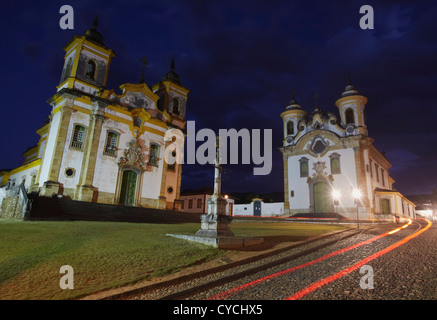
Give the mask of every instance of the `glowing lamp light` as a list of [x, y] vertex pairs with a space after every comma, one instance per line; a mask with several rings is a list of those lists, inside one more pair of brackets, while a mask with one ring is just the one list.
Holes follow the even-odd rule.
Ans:
[[340, 197], [341, 196], [339, 191], [334, 189], [332, 192], [332, 196], [334, 200], [338, 200]]
[[228, 195], [225, 195], [224, 198], [227, 199], [228, 199]]
[[353, 195], [355, 199], [359, 199], [361, 197], [361, 193], [359, 189], [355, 188], [354, 187], [352, 194], [353, 192]]

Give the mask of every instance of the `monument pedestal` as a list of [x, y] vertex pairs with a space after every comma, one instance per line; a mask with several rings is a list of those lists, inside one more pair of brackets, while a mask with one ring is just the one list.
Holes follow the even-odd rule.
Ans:
[[214, 237], [223, 236], [229, 237], [233, 237], [234, 233], [231, 231], [231, 227], [232, 217], [230, 216], [219, 214], [206, 214], [201, 216], [201, 229], [196, 232], [196, 236]]
[[237, 249], [263, 243], [264, 238], [235, 237], [235, 236], [231, 229], [232, 216], [227, 215], [226, 212], [227, 200], [221, 196], [221, 169], [219, 151], [219, 141], [217, 141], [216, 158], [214, 165], [215, 169], [214, 182], [214, 192], [211, 198], [207, 201], [208, 207], [208, 214], [201, 215], [201, 229], [197, 231], [195, 235], [183, 235], [167, 234], [167, 235], [216, 247], [224, 249]]
[[264, 239], [261, 237], [236, 237], [231, 229], [231, 224], [233, 217], [225, 214], [226, 205], [227, 203], [226, 199], [214, 196], [208, 200], [208, 214], [201, 215], [201, 229], [198, 230], [195, 235], [185, 235], [167, 234], [167, 235], [183, 239], [200, 243], [222, 249], [239, 249], [263, 243]]

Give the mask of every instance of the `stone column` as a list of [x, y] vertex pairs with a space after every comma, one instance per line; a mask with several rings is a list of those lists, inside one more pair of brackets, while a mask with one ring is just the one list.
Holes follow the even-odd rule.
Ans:
[[283, 154], [284, 174], [284, 210], [283, 214], [286, 215], [290, 215], [290, 192], [289, 187], [288, 162], [288, 155], [284, 154]]
[[[58, 112], [60, 112], [60, 121], [58, 126], [58, 130], [56, 136], [56, 142], [54, 147], [47, 181], [45, 181], [41, 189], [40, 195], [45, 196], [52, 196], [52, 194], [58, 194], [60, 190], [59, 176], [67, 135], [70, 120], [73, 109], [74, 100], [70, 99], [66, 99], [64, 104]], [[52, 116], [53, 119], [53, 113]]]
[[93, 101], [93, 110], [90, 116], [90, 122], [88, 132], [86, 139], [86, 145], [83, 157], [79, 182], [76, 191], [76, 199], [82, 201], [87, 201], [89, 202], [93, 200], [94, 186], [92, 185], [96, 166], [96, 162], [101, 133], [104, 117], [104, 109], [105, 105], [98, 101]]
[[222, 197], [221, 190], [221, 174], [222, 168], [220, 164], [219, 148], [217, 141], [216, 155], [216, 159], [214, 163], [215, 172], [214, 181], [214, 193], [208, 201], [208, 214], [202, 215], [201, 218], [201, 229], [195, 235], [212, 237], [223, 236], [231, 237], [235, 235], [231, 230], [232, 216], [226, 215], [226, 210], [227, 200]]
[[[161, 180], [160, 193], [159, 197], [157, 201], [157, 209], [165, 210], [167, 209], [166, 188], [167, 168], [167, 163], [164, 158], [158, 164], [163, 166], [162, 171]], [[165, 150], [170, 143], [171, 142], [165, 142], [163, 149], [163, 154], [165, 154]], [[160, 152], [161, 154], [162, 150], [160, 147]], [[149, 153], [150, 155], [150, 151], [149, 149]], [[150, 149], [150, 144], [149, 147]]]
[[182, 200], [180, 200], [181, 181], [182, 171], [182, 165], [177, 163], [176, 162], [177, 177], [177, 181], [176, 192], [176, 196], [174, 202], [174, 209], [175, 211], [179, 211], [181, 210], [181, 206]]
[[360, 200], [359, 207], [361, 207], [361, 202], [364, 207], [360, 212], [365, 212], [366, 214], [370, 213], [370, 205], [368, 197], [367, 183], [366, 178], [366, 173], [364, 155], [363, 149], [365, 147], [360, 143], [358, 147], [354, 147], [355, 165], [357, 181], [357, 186], [361, 192], [361, 196]]

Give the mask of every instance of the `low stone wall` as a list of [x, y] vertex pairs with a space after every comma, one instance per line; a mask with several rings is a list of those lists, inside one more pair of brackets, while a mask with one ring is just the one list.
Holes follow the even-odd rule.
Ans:
[[22, 219], [22, 211], [23, 213], [22, 207], [19, 200], [19, 196], [14, 196], [10, 197], [5, 197], [2, 202], [1, 205], [0, 218], [17, 219]]

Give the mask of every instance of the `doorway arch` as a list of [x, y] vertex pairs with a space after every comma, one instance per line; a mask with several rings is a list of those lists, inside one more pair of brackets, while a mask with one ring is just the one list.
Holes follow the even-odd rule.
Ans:
[[134, 206], [135, 204], [135, 200], [137, 185], [138, 175], [135, 171], [131, 170], [124, 170], [122, 174], [122, 180], [121, 185], [119, 203], [125, 205], [130, 206]]
[[313, 201], [314, 213], [328, 213], [332, 212], [332, 205], [331, 188], [329, 184], [324, 181], [320, 181], [313, 184]]

